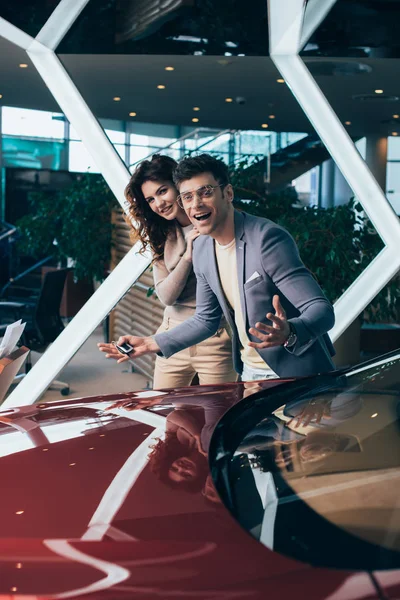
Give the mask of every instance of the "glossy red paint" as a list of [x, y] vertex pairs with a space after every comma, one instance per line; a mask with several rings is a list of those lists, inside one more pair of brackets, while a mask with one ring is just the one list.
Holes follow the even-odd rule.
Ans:
[[[268, 550], [241, 528], [204, 482], [208, 482], [207, 448], [213, 429], [226, 410], [243, 398], [249, 390], [271, 388], [283, 381], [255, 384], [228, 384], [213, 387], [203, 386], [154, 393], [142, 392], [65, 401], [0, 412], [0, 476], [3, 483], [0, 517], [0, 598], [63, 598], [146, 599], [159, 598], [212, 600], [277, 598], [287, 600], [298, 596], [313, 600], [370, 600], [379, 598], [368, 574], [314, 568]], [[157, 470], [155, 447], [163, 437], [175, 436], [187, 448], [203, 478], [199, 489], [188, 491], [180, 484], [172, 488], [168, 471]]]

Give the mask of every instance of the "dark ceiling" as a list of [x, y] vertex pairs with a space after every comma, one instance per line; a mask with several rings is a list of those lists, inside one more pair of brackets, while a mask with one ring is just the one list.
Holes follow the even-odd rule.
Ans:
[[[286, 85], [277, 83], [279, 75], [268, 54], [267, 1], [263, 0], [169, 0], [91, 0], [58, 49], [60, 58], [96, 117], [130, 120], [129, 113], [134, 111], [138, 115], [131, 120], [154, 123], [193, 125], [192, 118], [199, 118], [198, 126], [241, 129], [260, 129], [263, 122], [276, 131], [313, 131], [311, 126]], [[400, 0], [338, 0], [331, 12], [304, 49], [303, 58], [341, 119], [350, 122], [349, 129], [354, 136], [373, 132], [387, 134], [399, 127], [392, 115], [400, 113], [399, 48], [396, 29], [400, 15]], [[59, 111], [57, 105], [24, 52], [0, 37], [0, 101], [5, 105]], [[13, 5], [7, 0], [0, 0], [0, 15], [35, 36], [59, 0], [20, 0]], [[171, 11], [160, 12], [159, 7], [171, 6]], [[27, 70], [17, 67], [22, 62], [29, 63]], [[383, 89], [385, 93], [377, 97], [374, 89]], [[174, 66], [174, 71], [165, 71], [165, 66]], [[167, 86], [163, 91], [156, 88], [159, 84]], [[112, 101], [115, 96], [122, 98], [119, 102]], [[201, 107], [195, 114], [193, 106]], [[227, 96], [234, 102], [225, 103]]]

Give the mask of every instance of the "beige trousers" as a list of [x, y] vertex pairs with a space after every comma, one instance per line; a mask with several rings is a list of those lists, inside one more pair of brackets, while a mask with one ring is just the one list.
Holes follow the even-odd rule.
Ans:
[[[232, 358], [231, 340], [225, 328], [221, 328], [213, 336], [202, 342], [179, 352], [167, 359], [157, 356], [155, 366], [153, 385], [154, 389], [168, 388], [189, 386], [197, 372], [200, 385], [233, 382], [237, 380], [237, 374], [233, 367]], [[180, 324], [180, 321], [166, 317], [156, 333], [165, 332]]]

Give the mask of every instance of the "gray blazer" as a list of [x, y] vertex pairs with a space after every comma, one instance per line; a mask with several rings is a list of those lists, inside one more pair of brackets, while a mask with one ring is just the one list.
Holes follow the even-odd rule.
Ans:
[[[301, 261], [296, 244], [288, 232], [272, 221], [235, 210], [235, 228], [237, 267], [241, 304], [247, 330], [257, 322], [269, 323], [265, 316], [269, 312], [274, 313], [272, 297], [278, 294], [288, 319], [294, 325], [297, 335], [297, 343], [289, 350], [281, 346], [257, 350], [262, 358], [280, 377], [303, 376], [329, 371], [335, 368], [331, 358], [334, 354], [333, 346], [326, 332], [333, 327], [335, 321], [333, 308], [316, 281]], [[232, 332], [233, 360], [236, 371], [240, 374], [243, 367], [240, 355], [240, 344], [233, 313], [224, 295], [220, 282], [214, 247], [214, 240], [208, 236], [199, 236], [194, 244], [193, 265], [197, 280], [196, 311], [194, 316], [172, 330], [154, 336], [163, 356], [168, 357], [215, 334], [223, 312]], [[255, 342], [260, 340], [248, 333], [249, 339]]]

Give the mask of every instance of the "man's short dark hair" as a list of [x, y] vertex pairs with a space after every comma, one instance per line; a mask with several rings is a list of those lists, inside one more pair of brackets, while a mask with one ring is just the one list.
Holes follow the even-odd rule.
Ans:
[[184, 157], [179, 163], [173, 173], [173, 178], [174, 182], [177, 187], [184, 181], [207, 172], [212, 174], [215, 179], [219, 184], [226, 185], [230, 183], [229, 173], [227, 165], [220, 159], [214, 157], [209, 154], [204, 153], [197, 156], [192, 156]]

